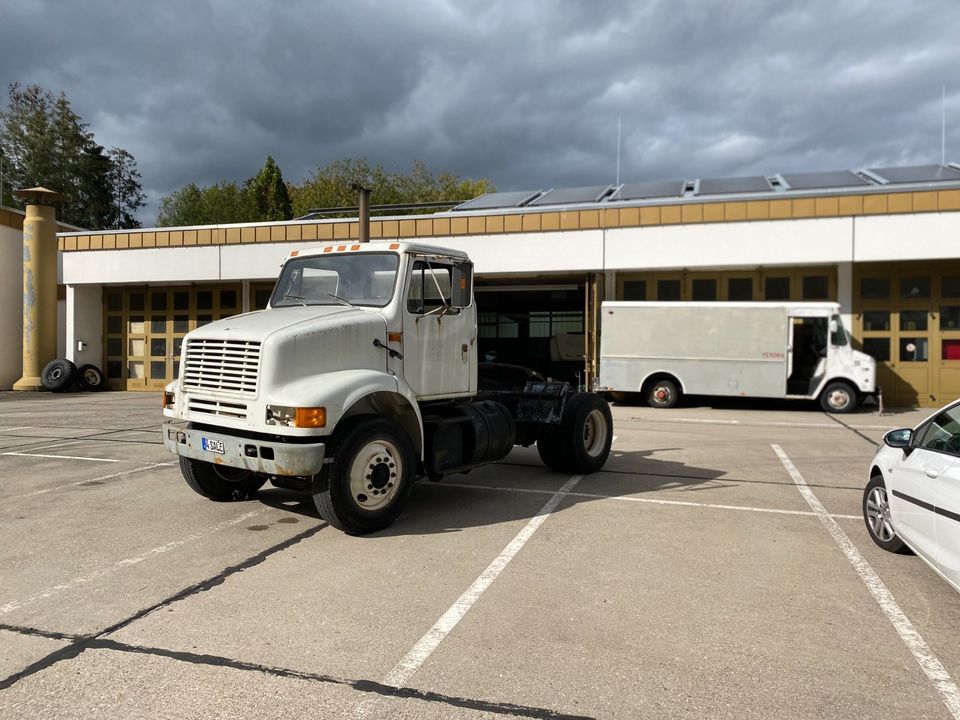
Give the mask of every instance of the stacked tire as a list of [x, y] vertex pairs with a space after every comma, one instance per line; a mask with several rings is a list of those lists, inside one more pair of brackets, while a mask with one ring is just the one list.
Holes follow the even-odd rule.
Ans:
[[103, 389], [104, 385], [104, 379], [101, 370], [93, 364], [86, 364], [78, 367], [68, 359], [55, 359], [46, 365], [41, 374], [41, 383], [44, 388], [55, 393], [67, 392], [76, 388], [81, 390], [96, 391]]

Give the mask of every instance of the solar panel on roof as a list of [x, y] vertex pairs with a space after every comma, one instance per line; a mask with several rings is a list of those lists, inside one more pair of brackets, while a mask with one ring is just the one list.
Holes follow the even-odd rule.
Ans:
[[790, 188], [795, 190], [849, 187], [868, 185], [869, 183], [856, 175], [852, 172], [844, 170], [842, 171], [832, 171], [784, 174], [783, 176]]
[[517, 191], [489, 193], [465, 202], [454, 208], [454, 210], [478, 210], [516, 207], [520, 206], [533, 197], [534, 197], [541, 191]]
[[698, 195], [728, 194], [733, 193], [768, 192], [772, 189], [764, 176], [750, 176], [744, 177], [705, 179], [700, 179]]
[[666, 197], [678, 197], [682, 195], [685, 183], [681, 180], [669, 181], [629, 183], [624, 184], [611, 198], [611, 200], [629, 200]]
[[560, 205], [595, 202], [610, 189], [610, 185], [552, 189], [532, 202], [530, 206], [555, 205]]
[[960, 181], [960, 171], [939, 165], [884, 168], [870, 168], [869, 170], [892, 183], [911, 183], [924, 182], [947, 181], [951, 180]]

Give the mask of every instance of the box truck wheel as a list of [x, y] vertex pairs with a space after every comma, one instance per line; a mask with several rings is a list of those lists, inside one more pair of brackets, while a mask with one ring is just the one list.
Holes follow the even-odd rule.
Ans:
[[412, 485], [415, 460], [414, 450], [407, 434], [395, 422], [375, 417], [365, 416], [355, 420], [338, 433], [331, 446], [332, 462], [325, 466], [315, 479], [313, 498], [319, 513], [331, 526], [351, 534], [363, 534], [386, 528], [399, 515]]
[[857, 406], [857, 394], [851, 386], [844, 382], [830, 382], [824, 389], [820, 396], [820, 403], [821, 407], [825, 412], [834, 413], [848, 413], [853, 411]]
[[179, 461], [181, 472], [188, 485], [197, 493], [212, 500], [219, 501], [242, 501], [252, 499], [256, 493], [265, 483], [267, 478], [248, 471], [180, 456]]
[[645, 393], [647, 402], [649, 406], [657, 408], [670, 408], [675, 406], [678, 402], [680, 393], [676, 383], [666, 377], [649, 382]]

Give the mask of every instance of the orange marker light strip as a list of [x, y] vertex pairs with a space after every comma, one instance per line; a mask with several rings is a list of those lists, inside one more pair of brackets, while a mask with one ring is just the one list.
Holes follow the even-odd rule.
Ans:
[[342, 251], [346, 250], [346, 246], [345, 245], [341, 245], [337, 247], [337, 251]]
[[334, 249], [333, 248], [332, 246], [328, 246], [323, 248], [323, 252], [325, 253], [330, 252]]
[[352, 245], [350, 249], [351, 251], [355, 251], [360, 249], [360, 245]]
[[326, 423], [326, 411], [324, 407], [302, 408], [295, 408], [295, 418], [294, 423], [295, 427], [312, 428], [318, 428], [325, 427]]

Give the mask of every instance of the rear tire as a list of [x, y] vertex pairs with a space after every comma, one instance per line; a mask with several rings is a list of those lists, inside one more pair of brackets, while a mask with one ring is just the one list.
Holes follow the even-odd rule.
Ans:
[[101, 370], [93, 364], [85, 364], [78, 369], [77, 382], [81, 389], [92, 391], [99, 391], [104, 388], [103, 375]]
[[832, 413], [849, 413], [856, 409], [858, 401], [857, 394], [849, 384], [842, 382], [832, 382], [827, 385], [822, 392], [819, 399], [820, 405], [825, 412]]
[[366, 416], [358, 419], [338, 433], [331, 446], [332, 463], [326, 465], [316, 477], [313, 496], [319, 515], [332, 526], [349, 534], [359, 535], [377, 531], [389, 526], [401, 512], [412, 486], [416, 459], [412, 444], [408, 436], [396, 423], [377, 417]]
[[556, 471], [565, 471], [566, 469], [560, 437], [558, 428], [551, 426], [542, 431], [536, 442], [538, 453], [542, 462], [549, 468]]
[[890, 552], [908, 555], [911, 551], [895, 532], [891, 518], [887, 491], [881, 475], [874, 475], [870, 480], [864, 491], [862, 501], [862, 512], [867, 531], [873, 541], [880, 547]]
[[181, 472], [188, 485], [197, 493], [212, 500], [220, 502], [251, 500], [266, 482], [266, 477], [247, 471], [180, 456], [179, 461]]
[[676, 385], [673, 381], [666, 379], [662, 379], [650, 383], [645, 393], [647, 404], [652, 407], [657, 408], [671, 408], [675, 406], [679, 400], [680, 392]]
[[78, 370], [76, 365], [72, 362], [66, 359], [55, 359], [47, 364], [44, 368], [41, 374], [41, 383], [43, 387], [52, 392], [59, 393], [66, 392], [72, 388], [77, 378]]

